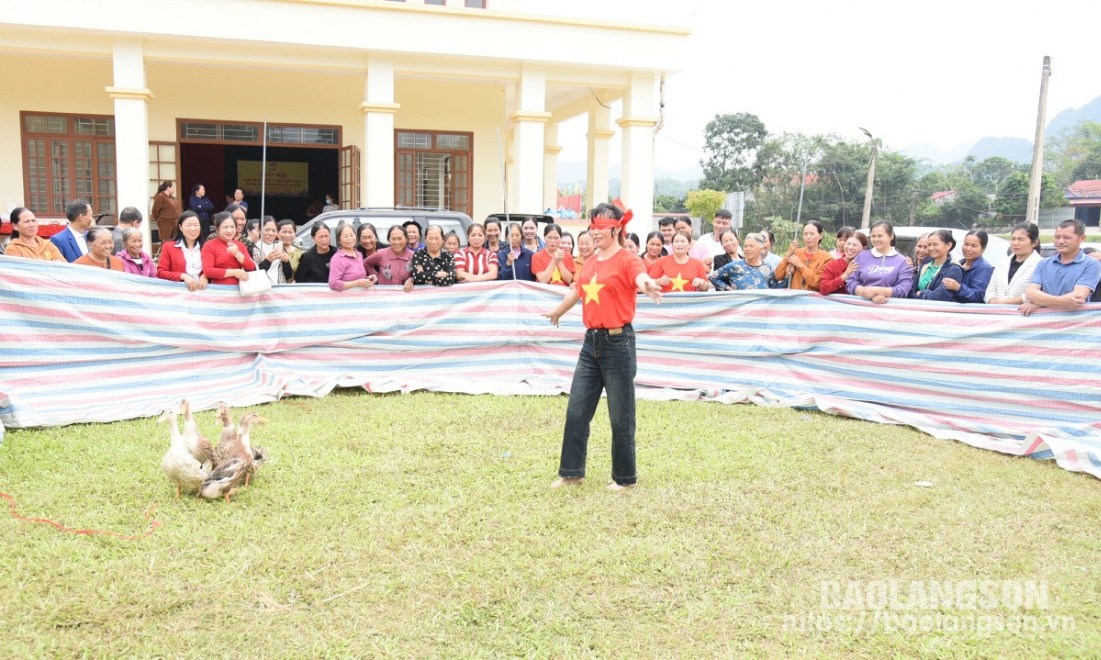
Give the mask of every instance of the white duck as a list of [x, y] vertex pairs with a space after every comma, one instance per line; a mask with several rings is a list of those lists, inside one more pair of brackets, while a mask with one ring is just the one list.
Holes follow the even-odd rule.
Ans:
[[203, 482], [210, 474], [210, 464], [203, 465], [189, 452], [184, 439], [179, 432], [177, 414], [175, 410], [169, 408], [158, 418], [158, 423], [169, 421], [171, 438], [170, 447], [162, 459], [162, 469], [171, 481], [176, 484], [176, 497], [179, 501], [182, 491], [193, 492], [198, 492]]

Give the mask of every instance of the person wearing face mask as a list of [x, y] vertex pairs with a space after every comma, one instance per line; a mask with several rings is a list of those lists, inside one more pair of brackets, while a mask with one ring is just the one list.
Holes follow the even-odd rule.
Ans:
[[913, 272], [906, 258], [894, 249], [895, 237], [892, 225], [886, 221], [880, 221], [872, 224], [870, 241], [873, 246], [871, 250], [860, 252], [853, 260], [858, 266], [845, 280], [846, 291], [852, 295], [857, 295], [878, 304], [886, 303], [890, 298], [908, 298], [913, 288]]
[[322, 207], [322, 212], [328, 212], [337, 210], [341, 209], [339, 205], [331, 194], [326, 194], [323, 209]]

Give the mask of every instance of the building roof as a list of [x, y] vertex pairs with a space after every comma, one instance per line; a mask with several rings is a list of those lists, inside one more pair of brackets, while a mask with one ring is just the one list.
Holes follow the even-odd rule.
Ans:
[[1079, 180], [1068, 186], [1065, 196], [1069, 201], [1071, 206], [1094, 205], [1101, 204], [1101, 179], [1095, 179], [1093, 180]]

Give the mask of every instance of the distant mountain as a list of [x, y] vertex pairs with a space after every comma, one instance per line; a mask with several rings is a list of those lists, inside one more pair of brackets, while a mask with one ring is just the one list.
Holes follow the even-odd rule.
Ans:
[[948, 163], [956, 162], [962, 160], [968, 153], [968, 145], [959, 145], [947, 150], [943, 150], [929, 143], [917, 143], [900, 149], [901, 151], [914, 158], [919, 159], [926, 159], [935, 164]]
[[[979, 161], [999, 155], [1017, 163], [1030, 163], [1032, 156], [1032, 141], [1020, 138], [1007, 138], [983, 137], [970, 147], [962, 146], [943, 151], [933, 145], [926, 143], [913, 144], [900, 150], [906, 154], [919, 159], [927, 159], [934, 164], [949, 164], [961, 162], [965, 156], [973, 156]], [[1101, 122], [1101, 95], [1080, 108], [1062, 110], [1047, 125], [1045, 138], [1048, 143], [1062, 131], [1083, 121]]]
[[968, 150], [967, 155], [972, 156], [979, 162], [991, 157], [1000, 156], [1014, 162], [1023, 163], [1031, 163], [1033, 146], [1031, 141], [1020, 138], [1006, 137], [997, 138], [993, 137], [983, 137]]
[[1101, 122], [1101, 96], [1098, 96], [1083, 107], [1075, 109], [1066, 109], [1056, 115], [1048, 124], [1046, 131], [1046, 138], [1050, 140], [1055, 137], [1062, 131], [1083, 121]]

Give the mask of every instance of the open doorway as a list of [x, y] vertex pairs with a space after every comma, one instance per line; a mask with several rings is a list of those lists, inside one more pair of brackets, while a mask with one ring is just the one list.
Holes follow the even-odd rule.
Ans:
[[[329, 148], [303, 148], [269, 147], [267, 152], [268, 174], [265, 190], [264, 213], [280, 219], [290, 218], [300, 225], [317, 213], [327, 194], [336, 197], [338, 193], [338, 150]], [[261, 176], [262, 148], [253, 146], [184, 143], [180, 145], [181, 180], [185, 182], [181, 201], [185, 207], [194, 185], [200, 182], [204, 184], [207, 196], [214, 204], [216, 210], [221, 210], [231, 201], [236, 188], [242, 188], [249, 208], [248, 216], [259, 218], [261, 209]]]
[[[262, 212], [280, 219], [289, 218], [301, 225], [322, 210], [327, 195], [340, 204], [339, 196], [350, 188], [343, 185], [341, 178], [349, 169], [341, 155], [350, 148], [341, 149], [341, 129], [337, 126], [297, 126], [268, 124], [266, 137], [263, 123], [179, 119], [177, 123], [179, 140], [179, 196], [184, 210], [195, 184], [202, 183], [216, 211], [224, 209], [232, 199], [235, 189], [242, 188], [248, 206], [248, 218], [259, 218]], [[264, 137], [267, 141], [267, 172], [262, 172]], [[358, 198], [358, 185], [349, 191]]]

